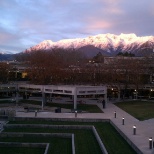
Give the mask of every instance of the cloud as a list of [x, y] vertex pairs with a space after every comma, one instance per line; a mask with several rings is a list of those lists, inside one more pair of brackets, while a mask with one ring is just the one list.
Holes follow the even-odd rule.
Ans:
[[10, 43], [12, 40], [13, 38], [14, 40], [14, 36], [8, 33], [2, 32], [1, 31], [0, 40], [0, 44], [6, 43]]
[[57, 41], [63, 39], [69, 38], [84, 37], [101, 33], [111, 33], [115, 34], [126, 33], [135, 33], [138, 35], [154, 35], [153, 27], [154, 27], [153, 19], [154, 17], [154, 0], [132, 0], [128, 1], [124, 0], [97, 0], [93, 1], [85, 0], [58, 0], [54, 1], [48, 0], [36, 0], [38, 1], [30, 0], [1, 0], [0, 3], [0, 44], [0, 48], [8, 46], [14, 49], [16, 48], [19, 53], [21, 49], [28, 48], [44, 40], [49, 39], [53, 41]]
[[107, 29], [111, 27], [112, 26], [110, 22], [105, 21], [101, 20], [103, 21], [97, 20], [88, 20], [87, 27], [86, 26], [85, 30], [91, 32], [89, 31], [93, 32], [99, 29], [100, 30]]

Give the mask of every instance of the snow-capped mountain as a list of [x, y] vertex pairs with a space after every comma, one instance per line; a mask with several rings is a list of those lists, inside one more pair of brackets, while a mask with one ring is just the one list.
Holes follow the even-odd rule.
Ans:
[[14, 58], [13, 53], [9, 51], [2, 49], [0, 49], [0, 61], [4, 61], [13, 60]]
[[0, 54], [4, 55], [5, 54], [13, 54], [13, 53], [9, 51], [3, 50], [0, 49]]
[[[145, 52], [145, 49], [148, 49], [147, 52], [153, 52], [154, 44], [154, 36], [151, 36], [139, 37], [134, 34], [123, 34], [123, 33], [119, 35], [109, 34], [101, 34], [84, 38], [68, 39], [62, 40], [55, 42], [50, 41], [52, 40], [46, 40], [42, 42], [35, 46], [34, 46], [27, 50], [27, 51], [38, 50], [51, 50], [54, 48], [74, 49], [83, 51], [84, 52], [88, 55], [90, 54], [95, 55], [99, 52], [98, 51], [105, 55], [111, 55], [111, 56], [115, 55], [120, 52], [129, 52], [133, 53], [138, 56], [143, 55], [143, 54], [143, 50]], [[144, 53], [144, 54], [148, 54], [146, 53]]]

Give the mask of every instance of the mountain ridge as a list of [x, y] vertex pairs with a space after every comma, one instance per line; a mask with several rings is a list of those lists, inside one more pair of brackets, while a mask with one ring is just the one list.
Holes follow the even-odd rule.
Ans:
[[[37, 45], [27, 49], [27, 51], [38, 50], [53, 50], [51, 49], [56, 48], [71, 49], [80, 50], [87, 47], [91, 46], [91, 48], [100, 50], [100, 52], [106, 55], [113, 56], [117, 54], [119, 52], [128, 52], [133, 53], [137, 56], [142, 56], [139, 51], [140, 50], [146, 49], [146, 48], [150, 50], [150, 53], [153, 52], [154, 44], [154, 36], [144, 36], [140, 37], [133, 33], [129, 34], [125, 34], [121, 33], [120, 35], [116, 35], [108, 33], [106, 34], [100, 34], [84, 38], [66, 39], [55, 42], [54, 42], [51, 40], [45, 40]], [[88, 55], [88, 52], [86, 54]], [[91, 52], [93, 51], [88, 51]]]

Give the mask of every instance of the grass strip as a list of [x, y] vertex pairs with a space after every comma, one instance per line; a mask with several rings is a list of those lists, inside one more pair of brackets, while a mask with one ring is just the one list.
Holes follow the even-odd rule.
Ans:
[[3, 154], [28, 154], [26, 153], [31, 154], [44, 154], [45, 149], [43, 148], [34, 148], [20, 147], [10, 147], [8, 148], [4, 147], [0, 147], [0, 153]]
[[[15, 124], [19, 123], [28, 124], [43, 124], [62, 125], [94, 125], [109, 154], [123, 154], [125, 153], [130, 154], [134, 154], [136, 153], [130, 146], [120, 135], [115, 129], [109, 122], [72, 122], [66, 121], [68, 122], [52, 121], [54, 122], [36, 121], [20, 121], [16, 122], [10, 122]], [[84, 150], [89, 149], [90, 149], [90, 151], [95, 147], [94, 145], [98, 142], [89, 141], [91, 140], [91, 136], [90, 134], [86, 136], [84, 135], [88, 132], [83, 131], [83, 134], [81, 130], [54, 130], [54, 132], [71, 132], [75, 133], [75, 139], [76, 153], [78, 154], [83, 153], [81, 152], [88, 153]], [[14, 131], [11, 129], [7, 129], [4, 131]], [[44, 131], [46, 132], [50, 131], [51, 133], [51, 129], [49, 130], [45, 129]], [[89, 144], [86, 142], [94, 142], [90, 144]], [[20, 131], [25, 131], [25, 128], [24, 130], [20, 129]], [[35, 131], [41, 131], [37, 129], [37, 130], [35, 129]], [[84, 149], [80, 150], [82, 149], [80, 148], [86, 148]], [[41, 132], [43, 131], [42, 129]], [[27, 127], [26, 129], [28, 129]], [[82, 142], [82, 146], [81, 144]], [[52, 131], [53, 133], [53, 130]], [[92, 146], [92, 149], [91, 148]]]
[[[2, 141], [5, 142], [17, 142], [38, 143], [43, 143], [41, 142], [46, 143], [44, 142], [48, 143], [48, 142], [50, 143], [49, 150], [48, 154], [70, 154], [72, 153], [71, 148], [72, 148], [71, 145], [71, 139], [66, 138], [54, 137], [49, 138], [43, 137], [34, 137], [36, 138], [29, 137], [23, 136], [25, 137], [1, 137], [0, 139], [1, 143]], [[28, 154], [33, 154], [33, 150], [31, 153], [30, 150]], [[19, 151], [18, 153], [20, 153]]]
[[145, 120], [149, 119], [154, 118], [154, 102], [150, 101], [142, 101], [136, 100], [138, 101], [127, 101], [115, 103], [116, 107], [117, 106], [131, 115], [139, 120]]
[[[97, 105], [89, 104], [78, 104], [77, 106], [77, 110], [80, 110], [85, 111], [91, 113], [103, 113], [103, 112]], [[53, 103], [47, 103], [46, 106], [51, 107], [55, 107], [60, 108], [58, 107], [68, 109], [73, 109], [73, 104], [69, 104], [57, 103], [51, 102]], [[20, 100], [20, 104], [21, 103], [27, 104], [40, 105], [40, 108], [42, 104], [41, 104], [42, 102], [41, 101], [31, 100]]]

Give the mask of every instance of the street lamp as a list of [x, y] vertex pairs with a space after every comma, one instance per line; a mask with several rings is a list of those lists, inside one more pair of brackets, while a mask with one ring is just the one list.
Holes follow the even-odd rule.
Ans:
[[152, 149], [152, 137], [150, 137], [149, 140], [149, 149]]
[[136, 135], [136, 126], [134, 124], [133, 129], [133, 135]]
[[134, 91], [134, 99], [137, 99], [137, 95], [138, 93], [136, 89]]
[[37, 117], [37, 112], [39, 111], [35, 110], [35, 117]]
[[124, 125], [124, 116], [122, 119], [122, 125]]
[[75, 117], [77, 117], [77, 109], [75, 112]]
[[150, 89], [149, 99], [151, 99], [153, 89]]
[[114, 117], [116, 118], [116, 110], [114, 113]]
[[114, 88], [111, 88], [111, 99], [114, 99]]

